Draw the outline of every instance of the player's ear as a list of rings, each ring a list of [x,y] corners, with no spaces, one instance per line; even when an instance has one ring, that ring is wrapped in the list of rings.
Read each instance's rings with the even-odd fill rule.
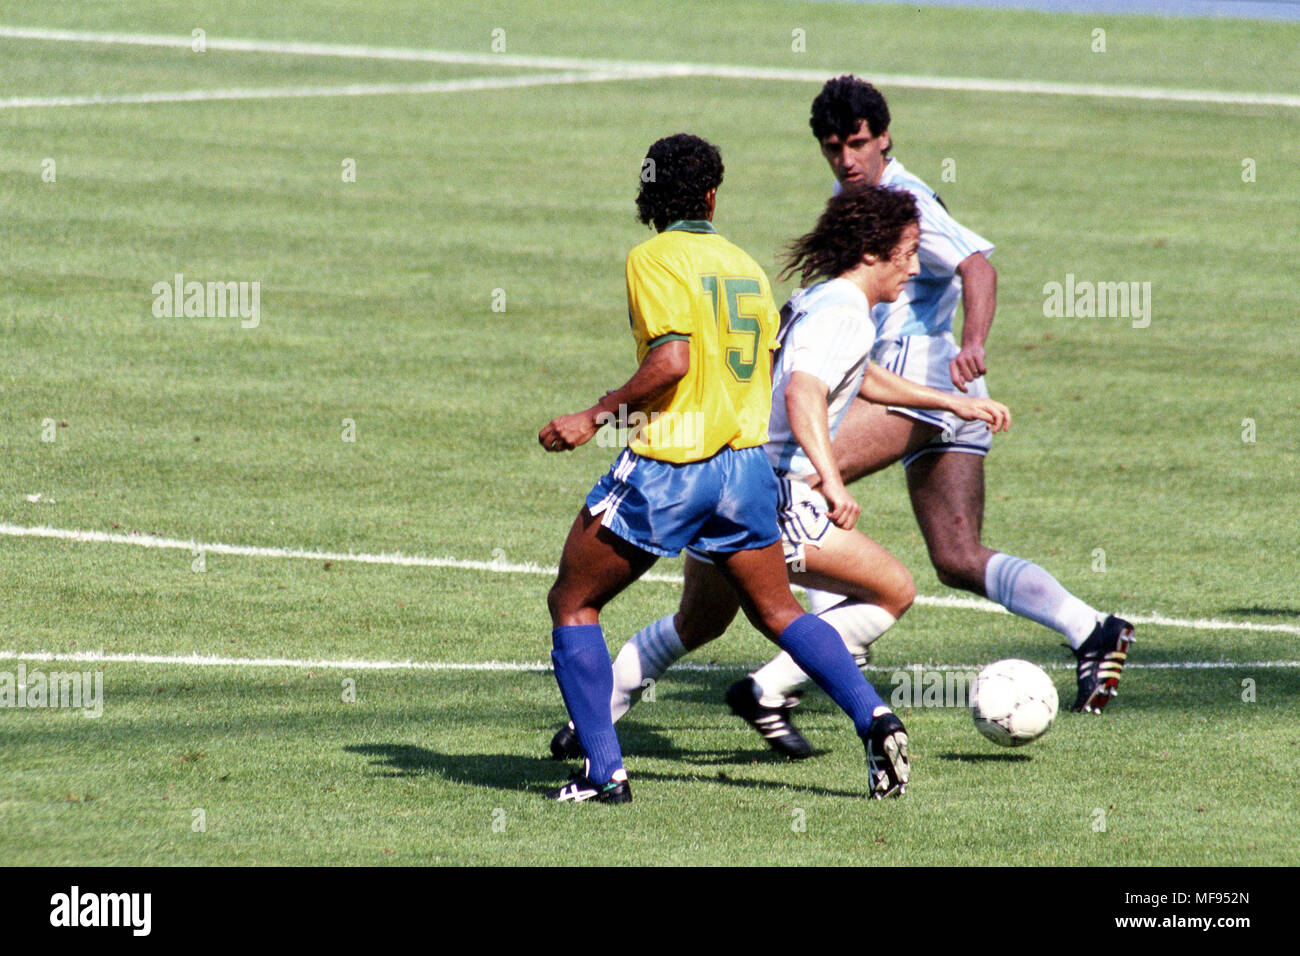
[[[888,152],[892,147],[892,136],[887,128],[881,135],[883,142],[881,149],[881,153]]]
[[[708,191],[705,196],[705,201],[708,214],[707,219],[712,220],[716,206],[716,188]]]

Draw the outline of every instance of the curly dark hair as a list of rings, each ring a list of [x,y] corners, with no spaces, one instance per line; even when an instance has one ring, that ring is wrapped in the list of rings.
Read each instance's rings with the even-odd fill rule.
[[[835,278],[852,269],[868,254],[884,260],[897,248],[908,224],[919,223],[919,214],[914,197],[909,192],[878,186],[850,187],[830,198],[813,231],[794,240],[787,246],[781,278],[786,279],[798,272],[805,285],[814,278]]]
[[[644,224],[652,224],[661,232],[671,223],[680,220],[702,220],[710,218],[706,195],[723,183],[724,168],[719,150],[712,144],[694,135],[681,133],[657,140],[649,149],[642,165],[640,189],[636,199],[639,220]]]
[[[873,85],[852,75],[844,75],[827,81],[813,102],[810,123],[814,136],[820,142],[833,135],[846,139],[857,131],[860,122],[865,120],[873,138],[889,129],[890,113],[885,98]]]

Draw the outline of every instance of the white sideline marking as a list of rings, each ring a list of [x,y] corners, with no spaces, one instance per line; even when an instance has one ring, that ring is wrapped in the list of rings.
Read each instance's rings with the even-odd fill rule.
[[[414,83],[356,84],[329,86],[238,88],[121,94],[93,94],[70,96],[0,98],[0,109],[17,109],[51,107],[74,107],[98,105],[127,105],[263,99],[395,95],[462,92],[639,79],[644,77],[624,72],[604,72],[589,71],[509,77],[484,77]]]
[[[435,558],[399,553],[359,553],[206,543],[146,534],[122,534],[0,523],[0,535],[54,539],[83,543],[125,544],[148,548],[181,550],[249,557],[319,560],[387,565],[426,567],[554,576],[558,568],[529,563],[508,563],[503,560],[483,561],[447,557]],[[1140,616],[1124,614],[1132,623],[1206,630],[1233,630],[1300,635],[1300,625],[1226,621],[1211,619],[1180,619],[1159,615]],[[948,596],[934,597],[918,595],[915,604],[1007,614],[1006,608],[983,599]],[[682,575],[649,573],[641,577],[641,581],[682,584]]]
[[[663,63],[481,53],[305,42],[206,37],[206,50],[383,60],[611,72],[644,78],[648,76],[703,77],[820,83],[845,70],[803,70],[725,65]],[[1108,85],[871,73],[870,79],[879,86],[998,93],[1054,95],[1300,108],[1300,94],[1236,92]],[[63,42],[134,45],[191,49],[192,37],[184,36],[75,31],[17,26],[0,26],[0,37]]]
[[[0,659],[46,662],[149,664],[219,667],[367,670],[463,671],[484,672],[502,671],[511,672],[551,671],[552,667],[548,662],[528,663],[495,661],[477,662],[390,661],[353,659],[329,660],[276,658],[239,658],[199,654],[181,655],[158,655],[131,653],[109,653],[98,651],[55,653],[46,651],[24,652],[0,650]]]
[[[498,661],[474,662],[396,661],[350,659],[338,660],[272,658],[237,658],[208,655],[156,655],[135,653],[20,651],[0,650],[0,660],[15,660],[39,662],[151,664],[207,667],[322,669],[342,670],[464,672],[551,672],[552,664],[545,662],[520,662]],[[1127,663],[1125,670],[1186,670],[1299,668],[1300,661],[1283,661],[1242,662],[1220,661],[1139,662]],[[869,665],[868,670],[888,673],[922,671],[963,672],[980,670],[983,665],[908,665],[892,667]],[[742,671],[748,668],[745,664],[724,665],[677,662],[671,669],[675,671],[710,672]],[[1052,662],[1037,665],[1046,670],[1074,670],[1074,663]]]

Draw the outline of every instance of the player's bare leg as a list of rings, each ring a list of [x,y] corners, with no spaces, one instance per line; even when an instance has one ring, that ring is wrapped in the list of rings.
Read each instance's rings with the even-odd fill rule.
[[[983,456],[951,452],[921,456],[908,469],[908,484],[913,506],[940,582],[990,598],[1012,612],[1059,631],[1077,656],[1077,695],[1073,710],[1099,713],[1114,695],[1133,639],[1133,626],[1119,617],[1105,615],[1076,598],[1045,570],[1027,560],[986,548],[980,541],[984,506]]]
[[[652,567],[657,558],[620,538],[601,525],[600,520],[584,508],[575,519],[566,539],[556,581],[548,594],[547,601],[553,627],[591,625],[599,624],[599,612],[613,598]]]
[[[639,700],[644,690],[660,677],[677,659],[722,635],[733,621],[740,607],[736,593],[725,575],[712,564],[692,557],[688,554],[685,561],[683,594],[676,614],[659,619],[636,633],[620,650],[613,664],[612,717],[616,722]]]
[[[612,686],[612,671],[607,647],[599,623],[599,612],[606,604],[653,565],[657,558],[614,535],[585,509],[576,518],[567,537],[556,582],[548,594],[548,606],[553,624],[553,662],[555,675],[587,763],[584,774],[569,785],[551,793],[551,799],[570,799],[566,792],[595,790],[598,799],[617,803],[631,799],[619,744],[607,704]]]
[[[994,552],[981,544],[981,536],[984,507],[984,458],[979,455],[949,452],[922,455],[907,470],[907,481],[913,509],[940,581],[946,585],[985,596],[985,569]]]
[[[869,779],[868,794],[873,797],[898,796],[903,792],[909,776],[908,740],[904,726],[865,680],[835,629],[815,615],[805,613],[789,591],[782,546],[779,542],[765,548],[726,555],[719,564],[740,595],[741,606],[753,625],[782,648],[854,721],[855,729],[866,747]]]
[[[611,718],[616,723],[639,701],[643,693],[679,658],[724,633],[739,610],[739,600],[730,582],[714,565],[688,556],[685,561],[683,594],[677,612],[658,619],[632,636],[619,651],[612,665]],[[551,755],[558,760],[579,758],[584,755],[575,730],[571,723],[557,730],[550,743]]]
[[[839,427],[832,445],[837,465],[846,484],[885,468],[924,445],[940,432],[938,428],[857,397],[851,403]]]
[[[835,592],[864,603],[877,605],[896,618],[901,617],[912,604],[916,593],[911,573],[892,553],[866,535],[832,526],[818,547],[806,546],[802,571],[791,571],[791,580],[805,587]]]
[[[788,574],[780,541],[762,548],[740,551],[717,556],[717,566],[738,594],[740,605],[752,625],[771,641],[778,642],[781,634],[805,612],[790,590]]]
[[[831,526],[817,547],[805,545],[803,570],[791,572],[792,581],[827,592],[826,596],[847,595],[840,603],[819,612],[818,617],[835,628],[859,668],[869,661],[870,645],[902,616],[915,598],[915,585],[905,566],[880,545],[859,532]],[[775,750],[796,759],[811,755],[811,748],[790,720],[790,712],[797,703],[808,676],[784,651],[728,690],[727,699],[733,711],[749,720]],[[741,711],[751,698],[753,715]]]
[[[688,554],[685,560],[683,594],[678,611],[674,618],[674,626],[686,651],[692,651],[724,633],[731,624],[740,608],[739,598],[725,574],[713,564],[697,560]],[[788,592],[788,579],[784,585]]]

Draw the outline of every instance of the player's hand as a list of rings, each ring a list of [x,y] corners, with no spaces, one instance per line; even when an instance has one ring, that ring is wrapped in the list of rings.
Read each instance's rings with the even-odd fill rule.
[[[539,442],[545,450],[554,452],[571,450],[584,444],[594,436],[603,422],[599,408],[594,407],[585,411],[557,417],[539,431]]]
[[[981,345],[967,345],[962,347],[958,354],[950,363],[949,367],[951,380],[956,387],[965,393],[967,384],[985,374],[986,370],[985,359],[985,351]]]
[[[828,503],[828,516],[835,526],[845,530],[852,530],[856,525],[861,510],[859,505],[843,485],[837,482],[835,488],[830,487],[825,482],[819,490]]]
[[[989,424],[992,432],[1009,431],[1011,424],[1011,413],[1008,407],[1001,403],[987,398],[974,398],[959,396],[954,399],[953,412],[967,421],[982,420]]]

